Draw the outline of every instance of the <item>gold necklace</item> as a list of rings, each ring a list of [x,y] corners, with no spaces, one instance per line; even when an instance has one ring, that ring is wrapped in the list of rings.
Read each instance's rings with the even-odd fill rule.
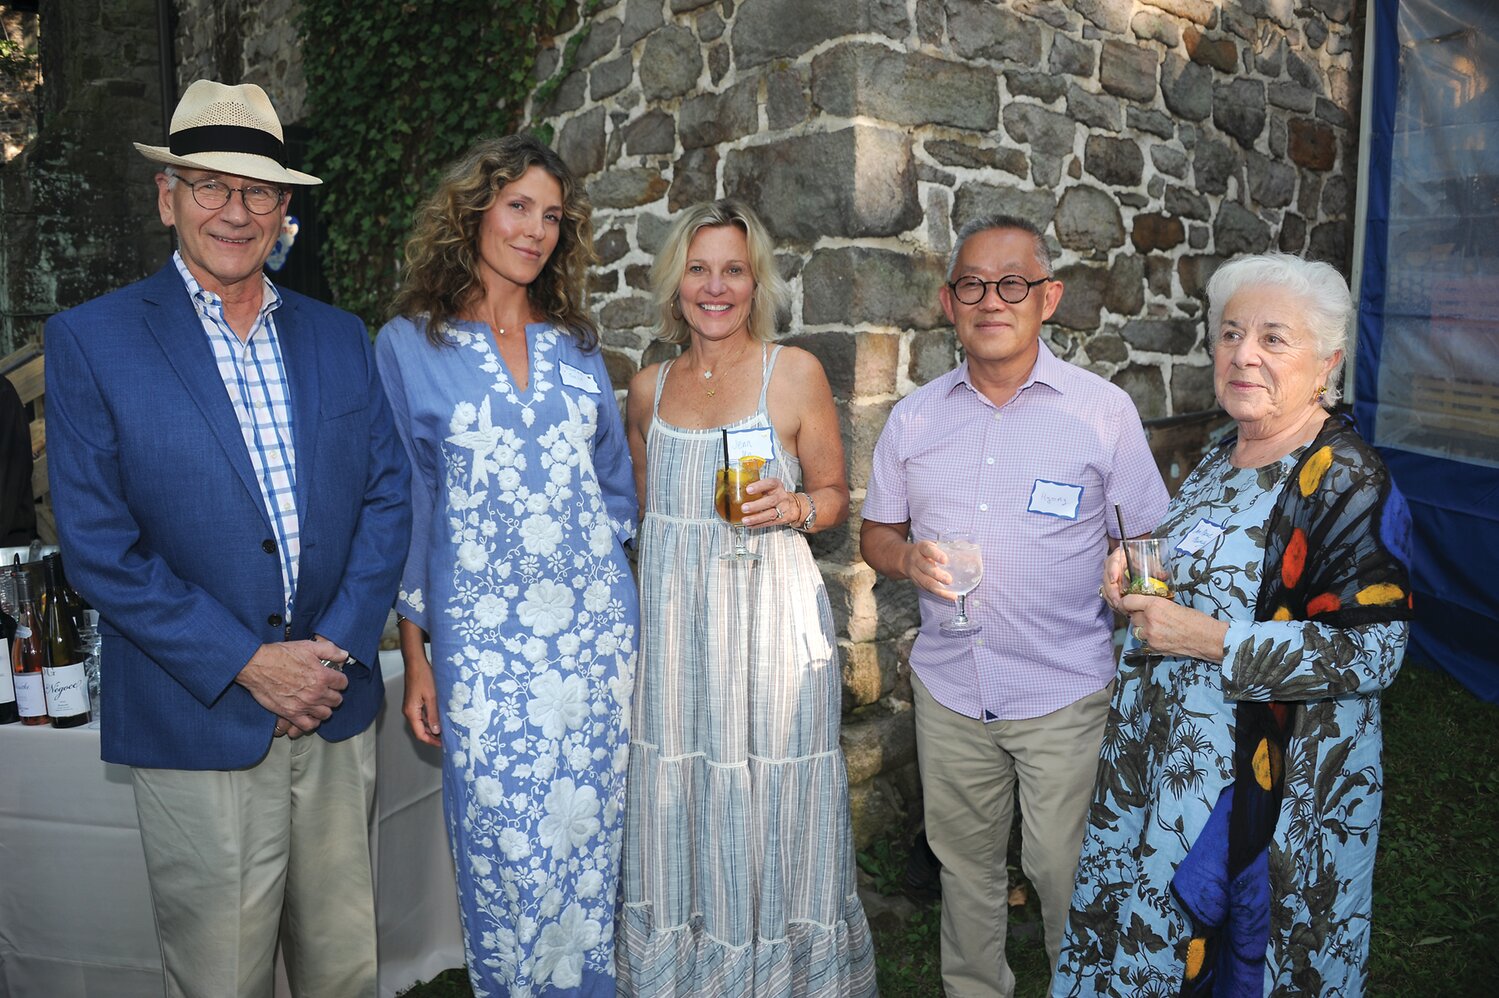
[[[705,389],[706,397],[713,398],[716,394],[717,388],[711,386],[711,380],[714,376],[712,368],[706,368],[701,372],[703,378],[710,383]],[[731,369],[741,358],[748,348],[748,341],[727,364],[720,365],[720,371]]]

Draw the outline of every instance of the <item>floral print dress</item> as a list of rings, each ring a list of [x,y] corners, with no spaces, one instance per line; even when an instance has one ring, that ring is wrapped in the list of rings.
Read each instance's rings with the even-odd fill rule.
[[[450,347],[435,348],[425,339],[424,324],[399,317],[381,329],[376,359],[413,467],[413,535],[397,609],[428,632],[442,722],[445,815],[454,856],[471,986],[476,996],[614,995],[615,910],[628,736],[628,705],[636,658],[638,607],[634,582],[621,545],[632,536],[636,501],[624,430],[601,353],[582,353],[573,337],[545,324],[529,324],[530,384],[516,387],[483,324],[458,322],[449,326]]]
[[[1284,794],[1268,850],[1268,933],[1262,984],[1256,980],[1244,994],[1361,996],[1370,936],[1372,877],[1382,794],[1380,691],[1392,682],[1401,662],[1408,625],[1404,620],[1342,628],[1301,620],[1255,620],[1269,521],[1282,487],[1295,472],[1302,450],[1258,470],[1234,468],[1228,446],[1220,446],[1187,478],[1157,533],[1169,538],[1176,600],[1230,622],[1223,665],[1187,658],[1153,656],[1122,660],[1064,946],[1053,984],[1053,996],[1176,997],[1194,957],[1192,927],[1172,880],[1208,824],[1224,788],[1233,785],[1237,701],[1293,701],[1297,707],[1284,762]],[[1358,468],[1333,467],[1325,484],[1354,503],[1361,500]]]

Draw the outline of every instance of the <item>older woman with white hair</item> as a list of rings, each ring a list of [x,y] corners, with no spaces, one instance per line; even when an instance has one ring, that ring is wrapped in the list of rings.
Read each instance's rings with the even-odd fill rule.
[[[1054,995],[1224,995],[1363,994],[1370,933],[1371,885],[1382,794],[1380,698],[1401,664],[1411,612],[1407,569],[1408,513],[1382,462],[1344,417],[1331,413],[1352,305],[1346,282],[1333,268],[1279,253],[1228,262],[1209,281],[1209,323],[1217,398],[1238,426],[1186,479],[1159,529],[1170,556],[1172,599],[1130,593],[1122,551],[1109,556],[1100,595],[1130,620],[1127,646],[1145,649],[1121,665]]]

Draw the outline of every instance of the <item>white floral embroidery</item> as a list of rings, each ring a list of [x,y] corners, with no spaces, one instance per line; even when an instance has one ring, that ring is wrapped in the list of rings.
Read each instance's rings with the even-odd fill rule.
[[[560,921],[549,923],[544,929],[536,948],[537,956],[536,978],[557,988],[576,988],[581,984],[584,953],[597,945],[602,929],[600,921],[587,917],[583,908],[575,903],[568,906]]]
[[[525,519],[520,526],[520,533],[524,547],[527,551],[544,557],[552,555],[557,549],[563,538],[562,526],[550,516],[534,515]]]
[[[546,815],[538,825],[539,840],[542,846],[553,851],[559,859],[565,860],[600,830],[600,823],[598,817],[600,806],[596,790],[591,786],[577,787],[569,776],[554,781],[545,799]]]
[[[558,632],[568,625],[572,619],[575,596],[571,589],[548,579],[544,579],[528,587],[524,599],[517,608],[517,615],[521,623],[540,636],[549,636]]]
[[[559,738],[567,731],[581,727],[588,713],[587,686],[583,679],[576,675],[564,676],[552,669],[538,677],[531,683],[532,697],[527,704],[527,717],[530,722],[539,726],[544,737]]]

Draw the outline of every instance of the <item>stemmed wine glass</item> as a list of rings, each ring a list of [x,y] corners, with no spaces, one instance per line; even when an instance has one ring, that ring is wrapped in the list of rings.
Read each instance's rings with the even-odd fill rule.
[[[1122,593],[1132,595],[1146,595],[1173,599],[1171,568],[1167,554],[1167,542],[1163,537],[1125,539],[1126,571]],[[1126,651],[1124,656],[1132,661],[1153,653],[1142,639],[1139,644]]]
[[[731,561],[760,561],[760,556],[746,548],[743,504],[755,498],[744,491],[748,485],[759,480],[762,466],[767,462],[761,457],[746,457],[740,459],[737,464],[717,468],[715,474],[714,507],[719,516],[733,527],[734,548],[720,555],[720,560]]]
[[[950,637],[967,637],[981,632],[983,626],[966,615],[966,598],[981,582],[983,574],[981,549],[970,534],[962,531],[943,531],[936,543],[947,559],[944,567],[953,579],[946,588],[957,595],[956,615],[939,626],[941,633]]]

